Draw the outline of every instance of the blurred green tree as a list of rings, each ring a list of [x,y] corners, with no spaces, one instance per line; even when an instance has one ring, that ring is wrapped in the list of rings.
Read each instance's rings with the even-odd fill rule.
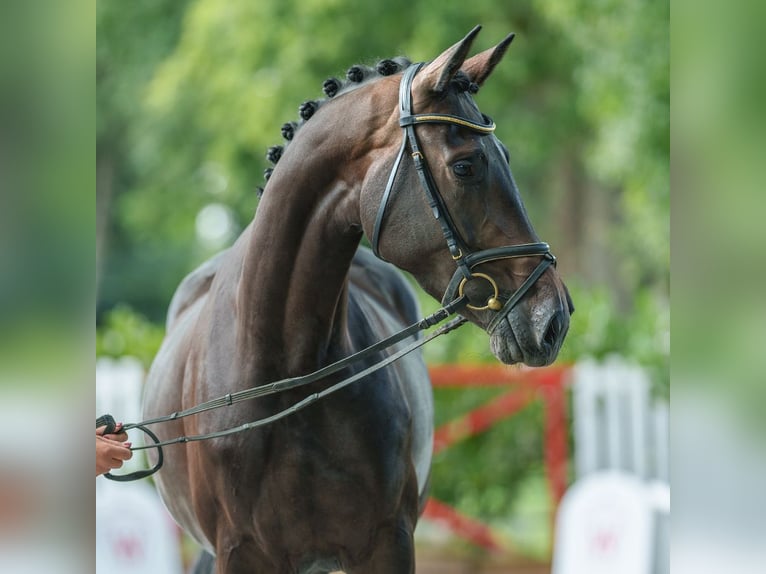
[[[351,7],[347,1],[269,2],[198,0],[194,2],[135,2],[127,6],[106,1],[99,4],[98,88],[100,255],[108,244],[109,256],[103,259],[100,301],[104,309],[124,300],[158,320],[180,276],[238,232],[252,216],[257,201],[252,191],[262,183],[265,148],[279,141],[280,124],[296,118],[299,103],[321,95],[321,82],[355,63],[404,53],[415,59],[427,58],[457,40],[478,21],[486,26],[477,47],[485,47],[512,29],[519,35],[508,56],[478,97],[480,105],[497,119],[498,134],[511,149],[513,169],[536,227],[558,254],[563,273],[581,279],[585,286],[606,285],[622,311],[629,311],[638,289],[651,288],[660,296],[667,292],[669,247],[667,2],[613,2],[525,1],[506,6],[484,0],[469,3],[399,2]],[[233,224],[229,233],[206,245],[194,234],[198,214],[209,203],[223,204]]]

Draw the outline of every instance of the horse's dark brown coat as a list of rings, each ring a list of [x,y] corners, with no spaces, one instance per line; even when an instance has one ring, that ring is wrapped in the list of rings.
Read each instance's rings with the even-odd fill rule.
[[[168,317],[168,332],[147,380],[144,413],[149,418],[185,408],[222,395],[287,377],[305,374],[374,342],[417,319],[417,304],[404,279],[390,266],[357,249],[363,233],[370,234],[387,177],[401,141],[397,107],[399,74],[376,79],[325,102],[293,136],[275,167],[252,223],[229,250],[188,277],[175,295]],[[156,482],[165,503],[177,521],[214,556],[218,574],[253,572],[324,572],[340,567],[350,574],[403,573],[414,571],[413,533],[426,487],[431,453],[433,412],[427,372],[421,358],[413,355],[284,420],[264,428],[219,439],[169,448]],[[476,249],[537,241],[508,168],[504,148],[494,136],[480,135],[453,125],[422,125],[417,132],[430,169],[462,236]],[[409,271],[426,291],[439,300],[455,268],[410,165],[401,166],[380,241],[381,254],[398,267]],[[555,358],[569,324],[568,294],[555,269],[549,268],[491,337],[493,352],[505,363],[547,364]],[[480,121],[481,115],[469,94],[450,80],[461,70],[477,85],[484,82],[507,48],[510,39],[466,61],[466,56],[478,29],[430,63],[415,78],[412,90],[416,112],[447,113]],[[187,418],[156,429],[161,438],[212,432],[272,414],[340,377],[330,381]],[[533,257],[484,263],[480,266],[510,290],[516,287],[538,263]],[[471,161],[474,176],[458,178],[452,168],[459,161]],[[492,311],[465,312],[470,321],[486,328]]]

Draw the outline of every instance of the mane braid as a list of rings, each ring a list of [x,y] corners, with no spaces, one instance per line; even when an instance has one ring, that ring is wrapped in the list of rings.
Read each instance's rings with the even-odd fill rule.
[[[275,165],[279,160],[299,129],[309,120],[324,103],[338,95],[350,92],[377,79],[395,74],[411,66],[412,62],[408,58],[400,56],[390,59],[384,59],[380,61],[373,67],[362,65],[355,65],[349,68],[345,75],[345,81],[332,76],[323,82],[322,90],[328,98],[320,100],[308,100],[302,103],[299,107],[300,120],[284,123],[281,129],[281,135],[286,140],[284,145],[271,146],[267,152],[266,157],[269,162]],[[456,91],[475,94],[479,88],[464,72],[458,71],[452,80],[451,85]],[[269,167],[264,170],[264,178],[267,183],[273,172],[273,168]],[[256,187],[259,199],[264,191],[264,187]]]

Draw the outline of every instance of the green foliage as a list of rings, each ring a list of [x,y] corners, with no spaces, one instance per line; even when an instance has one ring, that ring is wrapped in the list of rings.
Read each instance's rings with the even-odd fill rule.
[[[321,82],[331,75],[342,76],[349,65],[403,53],[422,60],[460,39],[475,23],[485,24],[476,49],[486,48],[512,30],[518,33],[510,52],[477,97],[478,104],[497,120],[499,136],[511,150],[513,170],[536,228],[561,257],[563,269],[585,275],[587,280],[620,290],[622,300],[630,300],[639,288],[667,288],[669,192],[667,166],[668,143],[667,2],[603,1],[597,3],[530,0],[508,4],[479,0],[472,2],[363,3],[350,9],[347,0],[300,2],[261,2],[208,0],[117,3],[107,0],[98,4],[98,124],[100,173],[113,173],[108,245],[100,297],[104,308],[126,300],[158,321],[180,277],[245,227],[257,205],[253,190],[262,183],[266,147],[280,142],[280,124],[297,118],[297,106],[306,99],[321,97]],[[230,233],[217,245],[204,245],[195,235],[195,220],[201,209],[212,202],[229,207],[234,220]],[[602,264],[584,260],[589,250]]]
[[[434,456],[432,471],[432,494],[441,500],[457,503],[459,509],[468,515],[497,519],[507,516],[525,476],[542,468],[543,436],[541,432],[543,411],[541,403],[533,403],[515,415],[499,423],[486,432],[463,441]],[[445,412],[451,412],[463,414],[509,389],[440,389],[435,394],[437,418],[445,422],[453,417],[446,417]]]
[[[569,286],[576,308],[570,324],[570,330],[559,357],[559,362],[570,363],[588,357],[603,359],[611,355],[621,355],[651,370],[654,393],[669,400],[670,327],[669,322],[669,301],[664,298],[658,298],[648,291],[639,292],[630,310],[626,312],[617,309],[613,296],[603,288],[587,290],[574,284]]]
[[[617,0],[555,0],[538,2],[542,10],[582,56],[573,76],[577,110],[593,131],[582,159],[587,171],[593,179],[609,189],[619,189],[618,222],[609,238],[615,242],[615,253],[621,257],[616,269],[635,293],[636,287],[659,286],[666,287],[669,276],[669,35],[669,4],[663,1]]]
[[[97,331],[96,344],[96,355],[118,358],[126,355],[135,357],[141,361],[144,367],[148,369],[161,344],[165,329],[148,320],[124,304],[116,307],[107,314],[104,322]]]

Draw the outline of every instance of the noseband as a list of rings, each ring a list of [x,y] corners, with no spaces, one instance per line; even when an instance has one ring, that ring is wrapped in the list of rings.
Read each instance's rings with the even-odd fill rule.
[[[415,125],[427,123],[455,124],[483,135],[493,134],[496,125],[490,118],[484,116],[486,123],[478,123],[466,118],[445,114],[413,114],[411,88],[413,79],[424,64],[420,63],[406,68],[401,81],[399,95],[400,125],[404,130],[401,146],[389,176],[376,218],[371,243],[374,254],[383,260],[379,252],[379,244],[382,225],[396,177],[409,142],[410,153],[433,214],[440,226],[448,248],[457,268],[442,298],[442,305],[448,304],[463,296],[466,284],[473,280],[482,280],[490,283],[493,293],[483,306],[465,305],[470,309],[477,311],[490,310],[496,312],[486,330],[491,334],[548,267],[557,263],[547,243],[542,242],[496,247],[473,252],[468,249],[448,211],[429,170],[416,136]],[[480,264],[495,260],[516,258],[542,255],[542,260],[522,284],[513,292],[501,291],[493,278],[485,273],[473,272],[474,268]]]

